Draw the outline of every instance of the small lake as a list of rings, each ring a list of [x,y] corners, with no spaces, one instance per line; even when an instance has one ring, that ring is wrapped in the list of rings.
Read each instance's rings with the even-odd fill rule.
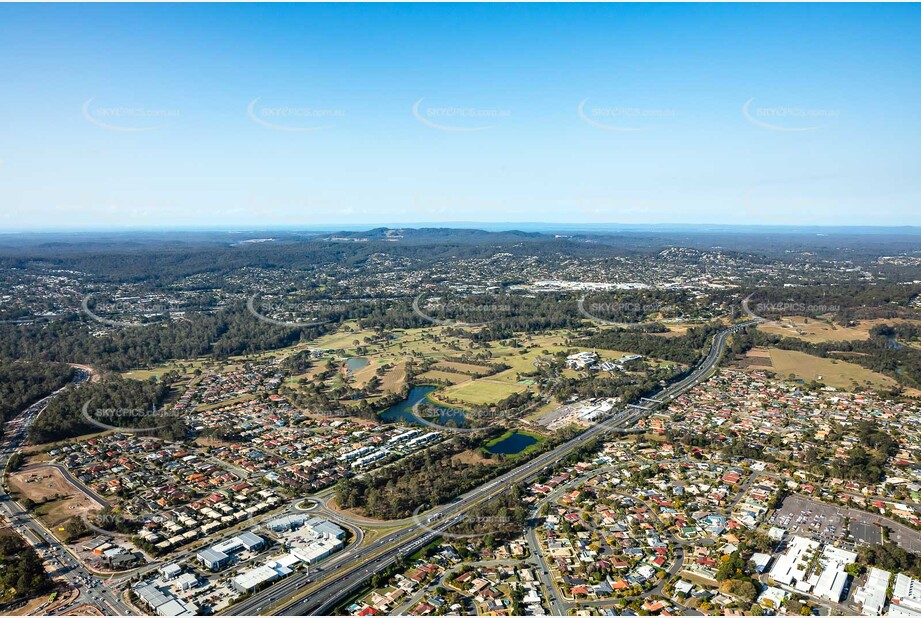
[[[514,455],[520,453],[528,447],[537,443],[538,439],[529,435],[517,432],[514,432],[495,444],[486,447],[486,450],[495,454]]]
[[[347,359],[347,367],[349,371],[354,372],[368,366],[369,362],[368,358],[358,357],[351,357]]]
[[[437,388],[433,386],[416,386],[411,389],[407,399],[390,407],[379,414],[381,420],[388,423],[401,422],[416,425],[423,425],[413,412],[413,407],[425,399],[427,395]],[[447,427],[463,427],[466,423],[462,410],[448,408],[434,405],[429,401],[429,410],[438,412],[437,416],[428,416],[424,419],[431,423]]]

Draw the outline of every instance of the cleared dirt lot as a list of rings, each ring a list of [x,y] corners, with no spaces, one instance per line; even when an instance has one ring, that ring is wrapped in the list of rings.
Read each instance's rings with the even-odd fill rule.
[[[10,475],[9,480],[11,488],[18,499],[29,499],[38,504],[35,510],[49,529],[57,535],[61,526],[68,520],[74,517],[84,518],[87,514],[101,510],[104,506],[91,499],[82,491],[69,482],[56,468],[44,466],[28,467]]]

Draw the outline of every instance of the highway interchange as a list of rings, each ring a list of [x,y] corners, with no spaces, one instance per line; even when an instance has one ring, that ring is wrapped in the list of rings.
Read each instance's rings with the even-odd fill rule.
[[[369,546],[352,548],[307,574],[297,573],[233,606],[225,613],[232,615],[250,615],[268,612],[273,615],[324,615],[334,610],[338,604],[359,588],[375,573],[382,571],[400,558],[410,555],[440,536],[441,531],[462,520],[467,511],[499,495],[515,484],[526,482],[591,440],[611,432],[633,428],[640,418],[651,411],[653,407],[629,406],[593,426],[576,437],[448,503],[426,512],[424,521],[417,521],[400,530],[390,533]],[[758,321],[752,320],[732,326],[716,334],[706,357],[683,379],[665,388],[649,401],[656,405],[668,402],[710,376],[716,368],[730,335]]]
[[[362,547],[363,534],[360,528],[326,508],[322,499],[329,496],[330,491],[318,493],[319,511],[349,528],[354,533],[350,548],[306,572],[298,572],[232,606],[223,613],[230,615],[323,615],[331,612],[351,594],[360,589],[371,576],[439,538],[444,530],[463,520],[469,511],[503,493],[511,486],[529,481],[593,439],[618,431],[631,431],[642,417],[710,376],[717,366],[729,335],[753,323],[758,319],[730,327],[716,334],[706,357],[683,379],[665,388],[645,405],[631,405],[613,414],[565,443],[470,491],[450,503],[433,508],[419,517],[401,522],[387,522],[391,527],[405,523],[405,527],[388,533],[370,545]],[[118,594],[125,580],[104,582],[85,567],[79,559],[44,526],[10,497],[3,486],[0,490],[0,513],[57,569],[55,573],[77,589],[80,597],[68,606],[86,603],[98,606],[109,615],[130,615],[136,613]],[[11,456],[22,448],[30,426],[62,388],[33,405],[7,424],[0,450],[0,464],[5,468]],[[74,382],[78,385],[90,378],[90,372],[78,367]],[[559,605],[551,597],[551,609],[558,609]],[[150,569],[146,568],[134,571],[134,575]]]

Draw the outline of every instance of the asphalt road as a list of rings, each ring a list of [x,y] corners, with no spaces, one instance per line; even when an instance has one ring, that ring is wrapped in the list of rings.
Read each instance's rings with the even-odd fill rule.
[[[21,535],[48,561],[57,567],[53,575],[62,578],[79,591],[80,595],[74,604],[88,603],[101,608],[106,614],[125,615],[133,613],[116,593],[103,584],[101,580],[84,567],[80,560],[42,524],[8,495],[4,484],[0,482],[0,512]],[[52,399],[66,389],[68,385],[32,405],[6,424],[0,448],[0,469],[5,470],[10,457],[21,449],[33,422],[44,410]],[[78,368],[73,383],[78,384],[85,382],[91,375],[88,371]]]
[[[400,558],[410,555],[439,536],[439,531],[461,520],[465,512],[505,491],[513,485],[529,480],[592,439],[618,429],[633,428],[636,422],[649,411],[642,408],[630,407],[608,417],[574,438],[465,494],[451,503],[434,508],[423,515],[425,522],[418,522],[384,537],[372,545],[345,553],[313,570],[310,574],[296,573],[235,605],[225,613],[231,615],[254,615],[271,609],[273,615],[326,615],[348,596],[357,590],[375,573],[382,571]],[[667,402],[709,377],[717,366],[729,336],[756,321],[749,321],[723,330],[715,336],[707,355],[689,375],[659,392],[653,397],[656,401]],[[306,588],[311,590],[305,595],[275,608],[282,601],[302,592]]]

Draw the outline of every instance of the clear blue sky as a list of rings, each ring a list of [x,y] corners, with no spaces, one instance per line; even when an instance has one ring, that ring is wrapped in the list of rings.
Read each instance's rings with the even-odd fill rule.
[[[921,5],[136,5],[6,5],[0,5],[0,229],[277,226],[345,223],[402,224],[421,222],[711,223],[921,225],[921,174],[919,168]]]

